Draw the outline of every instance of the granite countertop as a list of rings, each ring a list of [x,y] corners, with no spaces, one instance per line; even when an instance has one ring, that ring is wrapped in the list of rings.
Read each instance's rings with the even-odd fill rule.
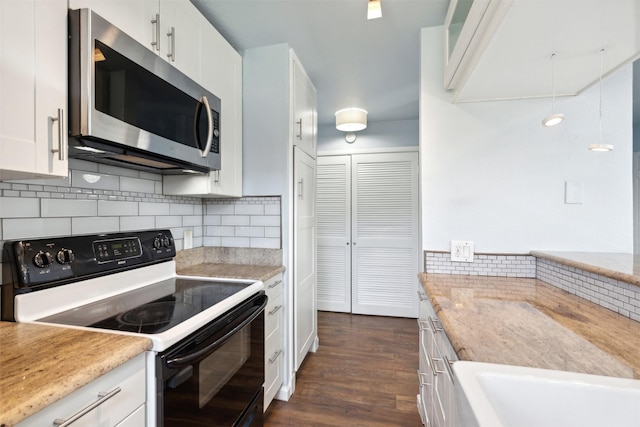
[[[282,266],[256,265],[217,263],[204,263],[186,267],[182,267],[178,266],[177,273],[181,275],[198,276],[227,278],[240,279],[249,279],[265,281],[277,274],[282,272],[286,269]]]
[[[640,378],[640,323],[615,313],[588,301],[535,279],[435,274],[421,273],[419,277],[422,285],[427,293],[459,359],[502,364],[525,366],[619,377]]]
[[[0,322],[0,426],[11,426],[60,399],[145,351],[151,349],[151,341],[145,338],[51,326],[8,322]]]

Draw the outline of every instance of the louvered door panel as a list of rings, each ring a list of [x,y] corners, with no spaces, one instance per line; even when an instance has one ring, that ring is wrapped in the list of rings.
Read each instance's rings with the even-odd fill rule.
[[[317,301],[319,310],[342,312],[351,312],[351,231],[351,156],[340,156],[318,157],[317,162],[317,236],[318,242],[317,265],[318,272],[317,279]]]
[[[362,314],[416,317],[418,308],[415,290],[419,263],[418,238],[418,168],[417,153],[388,153],[383,155],[375,154],[352,155],[353,196],[352,231],[352,312]]]

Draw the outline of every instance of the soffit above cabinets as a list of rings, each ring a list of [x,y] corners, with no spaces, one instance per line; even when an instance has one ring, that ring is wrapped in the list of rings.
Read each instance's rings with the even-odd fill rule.
[[[452,92],[454,102],[547,97],[552,95],[552,70],[550,56],[554,53],[553,68],[556,96],[576,95],[599,80],[601,55],[601,48],[605,49],[603,55],[603,70],[605,75],[638,58],[640,51],[640,0],[513,0],[507,12],[474,65],[470,64],[465,77]]]

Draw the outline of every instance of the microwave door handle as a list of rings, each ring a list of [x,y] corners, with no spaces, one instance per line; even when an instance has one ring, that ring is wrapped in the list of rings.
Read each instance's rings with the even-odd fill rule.
[[[205,94],[200,98],[200,102],[205,105],[204,106],[207,114],[208,124],[207,141],[204,150],[200,153],[203,158],[207,157],[210,151],[213,142],[214,126],[213,115],[211,111],[209,103]]]

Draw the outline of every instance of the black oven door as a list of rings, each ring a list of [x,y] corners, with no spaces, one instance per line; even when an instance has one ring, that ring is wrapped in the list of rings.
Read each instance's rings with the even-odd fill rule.
[[[158,427],[221,426],[261,426],[263,422],[264,344],[264,310],[268,298],[261,292],[158,356]]]

